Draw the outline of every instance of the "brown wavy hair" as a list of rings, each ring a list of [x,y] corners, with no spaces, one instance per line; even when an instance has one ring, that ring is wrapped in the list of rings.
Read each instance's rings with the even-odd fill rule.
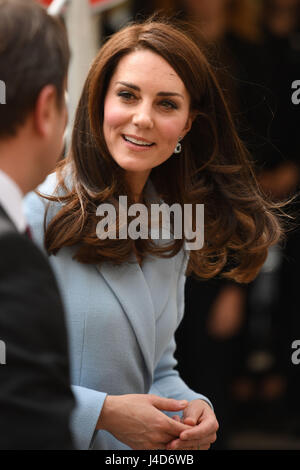
[[[108,151],[103,132],[103,104],[110,80],[120,59],[131,52],[142,49],[148,49],[160,55],[172,66],[184,83],[191,97],[191,109],[196,115],[191,129],[182,142],[183,151],[179,156],[172,156],[162,164],[152,169],[151,180],[159,196],[168,204],[204,204],[205,210],[204,245],[202,249],[191,251],[187,273],[193,273],[201,279],[207,279],[217,275],[246,284],[255,278],[266,258],[269,247],[282,239],[284,214],[281,203],[273,203],[262,194],[257,183],[248,152],[238,136],[228,106],[212,69],[194,32],[188,24],[162,19],[151,19],[139,24],[131,24],[112,36],[100,50],[90,69],[77,110],[70,151],[66,159],[59,163],[57,170],[58,184],[56,191],[47,199],[63,204],[46,228],[45,245],[49,254],[56,254],[63,246],[75,246],[75,260],[84,263],[98,264],[107,261],[119,264],[128,261],[134,248],[142,258],[149,254],[161,257],[172,257],[183,247],[184,239],[174,239],[167,245],[158,245],[150,239],[112,239],[100,240],[96,234],[96,226],[100,219],[96,215],[96,207],[104,202],[114,203],[117,211],[119,195],[127,195],[129,204],[134,202],[125,178],[125,171],[118,166]]]

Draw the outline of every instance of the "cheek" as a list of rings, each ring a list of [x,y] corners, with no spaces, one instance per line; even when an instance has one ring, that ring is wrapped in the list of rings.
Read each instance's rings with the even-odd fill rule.
[[[107,129],[111,130],[119,127],[126,122],[126,118],[127,118],[126,114],[120,105],[117,104],[111,100],[107,100],[105,103],[104,110],[104,129],[109,130]]]
[[[176,144],[180,135],[182,134],[182,131],[185,125],[185,121],[180,119],[177,119],[173,120],[166,120],[162,122],[160,127],[161,131],[161,135],[164,139],[165,144],[170,145]]]

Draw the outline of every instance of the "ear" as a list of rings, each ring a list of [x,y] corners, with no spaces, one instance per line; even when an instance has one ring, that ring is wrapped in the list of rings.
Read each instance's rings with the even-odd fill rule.
[[[42,137],[47,137],[52,131],[53,126],[55,122],[57,107],[57,93],[56,89],[54,85],[46,85],[41,91],[37,99],[33,115],[34,119],[34,126],[37,133]]]
[[[186,124],[182,132],[182,138],[189,132],[192,126],[193,122],[197,115],[198,114],[197,111],[193,110],[195,111],[190,111]]]

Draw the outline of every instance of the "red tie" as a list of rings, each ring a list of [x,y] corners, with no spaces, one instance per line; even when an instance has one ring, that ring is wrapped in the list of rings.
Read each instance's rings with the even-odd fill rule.
[[[29,226],[26,226],[26,228],[25,233],[28,238],[32,240],[32,235],[31,230]]]

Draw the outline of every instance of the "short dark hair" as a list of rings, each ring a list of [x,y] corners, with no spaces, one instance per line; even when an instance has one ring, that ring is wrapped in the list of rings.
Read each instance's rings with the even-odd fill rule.
[[[67,73],[70,55],[68,41],[65,29],[61,21],[47,14],[46,10],[34,0],[0,0],[0,80],[5,83],[6,93],[6,104],[0,104],[0,137],[15,135],[17,130],[25,121],[28,115],[33,109],[40,92],[45,86],[50,84],[54,85],[57,91],[58,106],[61,102],[64,91],[64,84]]]

